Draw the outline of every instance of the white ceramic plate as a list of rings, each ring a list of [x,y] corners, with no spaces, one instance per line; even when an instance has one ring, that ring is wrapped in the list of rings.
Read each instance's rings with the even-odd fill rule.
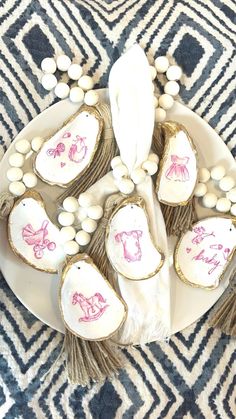
[[[13,254],[8,244],[6,230],[6,222],[0,222],[0,267],[10,287],[20,301],[39,319],[56,330],[63,332],[64,328],[60,315],[58,300],[58,279],[57,275],[44,274],[29,267]],[[174,106],[168,114],[168,118],[183,123],[194,140],[198,150],[200,167],[205,166],[209,167],[222,162],[230,173],[236,177],[236,167],[234,159],[224,143],[212,128],[201,118],[186,107],[176,102]],[[171,293],[172,297],[172,333],[182,330],[202,316],[218,299],[227,285],[227,280],[223,282],[215,291],[209,291],[192,288],[179,280],[172,267]],[[20,132],[15,141],[24,138],[30,139],[36,136],[48,137],[51,132],[55,130],[78,109],[79,105],[72,104],[68,99],[57,103],[44,111],[33,120]],[[0,174],[1,178],[0,191],[7,190],[8,184],[5,173],[9,167],[8,158],[14,147],[13,143],[9,148],[0,164]],[[51,188],[39,181],[37,191],[42,192],[47,204],[47,198],[50,188],[50,202],[53,194],[55,198],[62,190],[58,188]],[[210,215],[209,211],[198,207],[198,214],[201,218]],[[102,100],[107,100],[107,92],[104,88],[98,91]],[[47,207],[50,216],[53,212],[53,208]],[[169,247],[174,247],[172,242]]]

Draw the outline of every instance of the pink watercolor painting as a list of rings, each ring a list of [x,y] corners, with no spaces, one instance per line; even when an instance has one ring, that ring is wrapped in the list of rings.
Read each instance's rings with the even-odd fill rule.
[[[69,150],[68,156],[70,160],[76,163],[81,163],[86,156],[88,148],[85,144],[86,137],[82,137],[78,135],[76,136],[76,140],[72,141],[75,143],[73,144],[72,144]]]
[[[74,140],[73,140],[68,152],[68,156],[69,160],[75,163],[80,163],[83,161],[87,154],[88,148],[85,143],[86,137],[81,137],[80,135],[76,135]],[[65,145],[64,140],[67,139],[65,140],[71,139],[72,135],[69,131],[63,134],[63,135],[60,139],[60,141],[55,148],[51,148],[46,151],[47,155],[54,158],[59,157],[65,152]],[[60,166],[61,168],[65,167],[66,163],[62,162]]]
[[[55,148],[51,148],[47,150],[47,154],[48,156],[52,156],[53,158],[60,157],[60,156],[65,150],[65,145],[63,143],[59,143]]]
[[[38,230],[34,230],[31,224],[27,224],[22,230],[22,236],[24,240],[29,246],[33,246],[34,255],[36,259],[42,259],[44,252],[43,252],[46,248],[50,251],[54,251],[57,245],[53,242],[51,242],[45,237],[49,234],[48,233],[47,227],[49,223],[46,219],[42,224],[41,228]]]
[[[216,237],[214,232],[208,233],[210,232],[206,232],[205,228],[202,226],[198,226],[193,229],[194,233],[196,233],[196,236],[192,239],[192,243],[197,245],[201,243],[204,239],[210,236]]]
[[[133,262],[140,261],[142,257],[142,252],[140,243],[140,239],[144,233],[140,230],[133,230],[131,231],[124,231],[119,233],[115,235],[115,240],[119,243],[121,242],[123,247],[123,251],[124,257],[128,262]]]
[[[189,161],[189,157],[180,157],[176,155],[171,155],[171,159],[172,163],[171,166],[167,169],[166,174],[166,178],[173,181],[177,181],[184,182],[189,181],[190,176],[187,167],[186,167]]]
[[[81,293],[75,292],[73,295],[72,300],[72,304],[75,305],[78,303],[84,313],[83,317],[79,318],[79,322],[90,322],[98,320],[103,314],[109,306],[106,302],[106,301],[103,297],[99,292],[97,292],[92,296],[88,298],[87,298]]]

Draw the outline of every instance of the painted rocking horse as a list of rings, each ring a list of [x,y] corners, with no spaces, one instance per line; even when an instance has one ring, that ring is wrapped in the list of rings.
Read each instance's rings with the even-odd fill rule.
[[[99,319],[103,314],[109,305],[105,303],[107,302],[99,292],[98,292],[89,298],[87,298],[81,293],[75,292],[73,295],[72,300],[72,304],[75,305],[78,303],[84,313],[84,316],[79,318],[79,322],[91,322]]]

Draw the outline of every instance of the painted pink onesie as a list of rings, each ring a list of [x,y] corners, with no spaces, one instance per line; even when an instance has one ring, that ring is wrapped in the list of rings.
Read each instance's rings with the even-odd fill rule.
[[[124,231],[115,235],[115,240],[119,243],[121,242],[123,246],[124,258],[129,262],[131,262],[140,261],[142,257],[142,253],[140,244],[140,240],[139,240],[143,233],[141,230],[134,230],[130,231]]]

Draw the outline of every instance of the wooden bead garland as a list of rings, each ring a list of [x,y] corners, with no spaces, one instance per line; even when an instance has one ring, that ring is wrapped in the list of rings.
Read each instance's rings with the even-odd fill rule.
[[[119,156],[114,157],[111,162],[112,171],[115,179],[116,186],[118,187],[119,191],[127,195],[131,194],[134,190],[135,186],[143,182],[147,175],[152,176],[157,172],[159,159],[155,153],[150,153],[147,160],[142,163],[141,167],[134,169],[130,175],[128,169],[124,164]]]
[[[67,255],[76,255],[80,250],[80,246],[84,247],[90,242],[92,233],[94,233],[98,226],[97,221],[103,217],[103,208],[99,205],[94,205],[94,198],[88,192],[80,194],[78,200],[72,196],[66,198],[63,202],[63,211],[60,212],[58,216],[58,222],[62,227],[60,231],[61,238],[64,245],[64,250]]]
[[[17,151],[10,155],[9,160],[9,164],[11,167],[7,170],[6,175],[10,183],[9,186],[9,191],[13,196],[18,197],[22,196],[26,191],[27,188],[34,188],[37,184],[38,180],[36,174],[32,172],[23,173],[23,168],[27,155],[31,152],[37,152],[40,148],[44,140],[40,137],[34,137],[31,142],[25,139],[20,140],[15,143],[15,150]]]
[[[210,209],[214,209],[221,213],[226,213],[230,212],[234,217],[236,214],[236,190],[235,186],[236,182],[231,176],[226,175],[226,170],[223,165],[218,165],[213,167],[210,171],[206,168],[199,169],[199,181],[195,189],[195,198],[202,198],[202,202],[203,206]],[[211,180],[218,183],[218,187],[221,191],[225,193],[225,196],[217,197],[216,194],[208,191],[207,184]]]
[[[55,61],[54,58],[48,57],[42,60],[41,64],[41,68],[44,73],[41,80],[41,83],[44,88],[49,91],[53,89],[56,96],[61,99],[69,98],[73,103],[78,103],[83,102],[89,106],[95,106],[98,102],[99,98],[97,92],[93,91],[94,84],[93,79],[89,76],[83,74],[83,70],[81,66],[76,63],[72,63],[71,59],[67,55],[61,54]],[[73,81],[77,82],[77,85],[74,85],[70,88],[68,84],[63,81],[58,81],[54,74],[56,70],[63,72],[67,72],[67,76]]]
[[[180,67],[176,65],[170,65],[168,58],[165,56],[157,57],[154,63],[154,66],[150,66],[150,69],[152,80],[154,80],[157,74],[162,74],[166,73],[167,81],[164,87],[164,93],[158,97],[154,96],[155,97],[154,101],[155,111],[155,118],[156,122],[161,122],[165,121],[166,117],[166,111],[172,108],[174,101],[173,97],[179,93],[180,87],[178,81],[182,75],[182,71]]]

